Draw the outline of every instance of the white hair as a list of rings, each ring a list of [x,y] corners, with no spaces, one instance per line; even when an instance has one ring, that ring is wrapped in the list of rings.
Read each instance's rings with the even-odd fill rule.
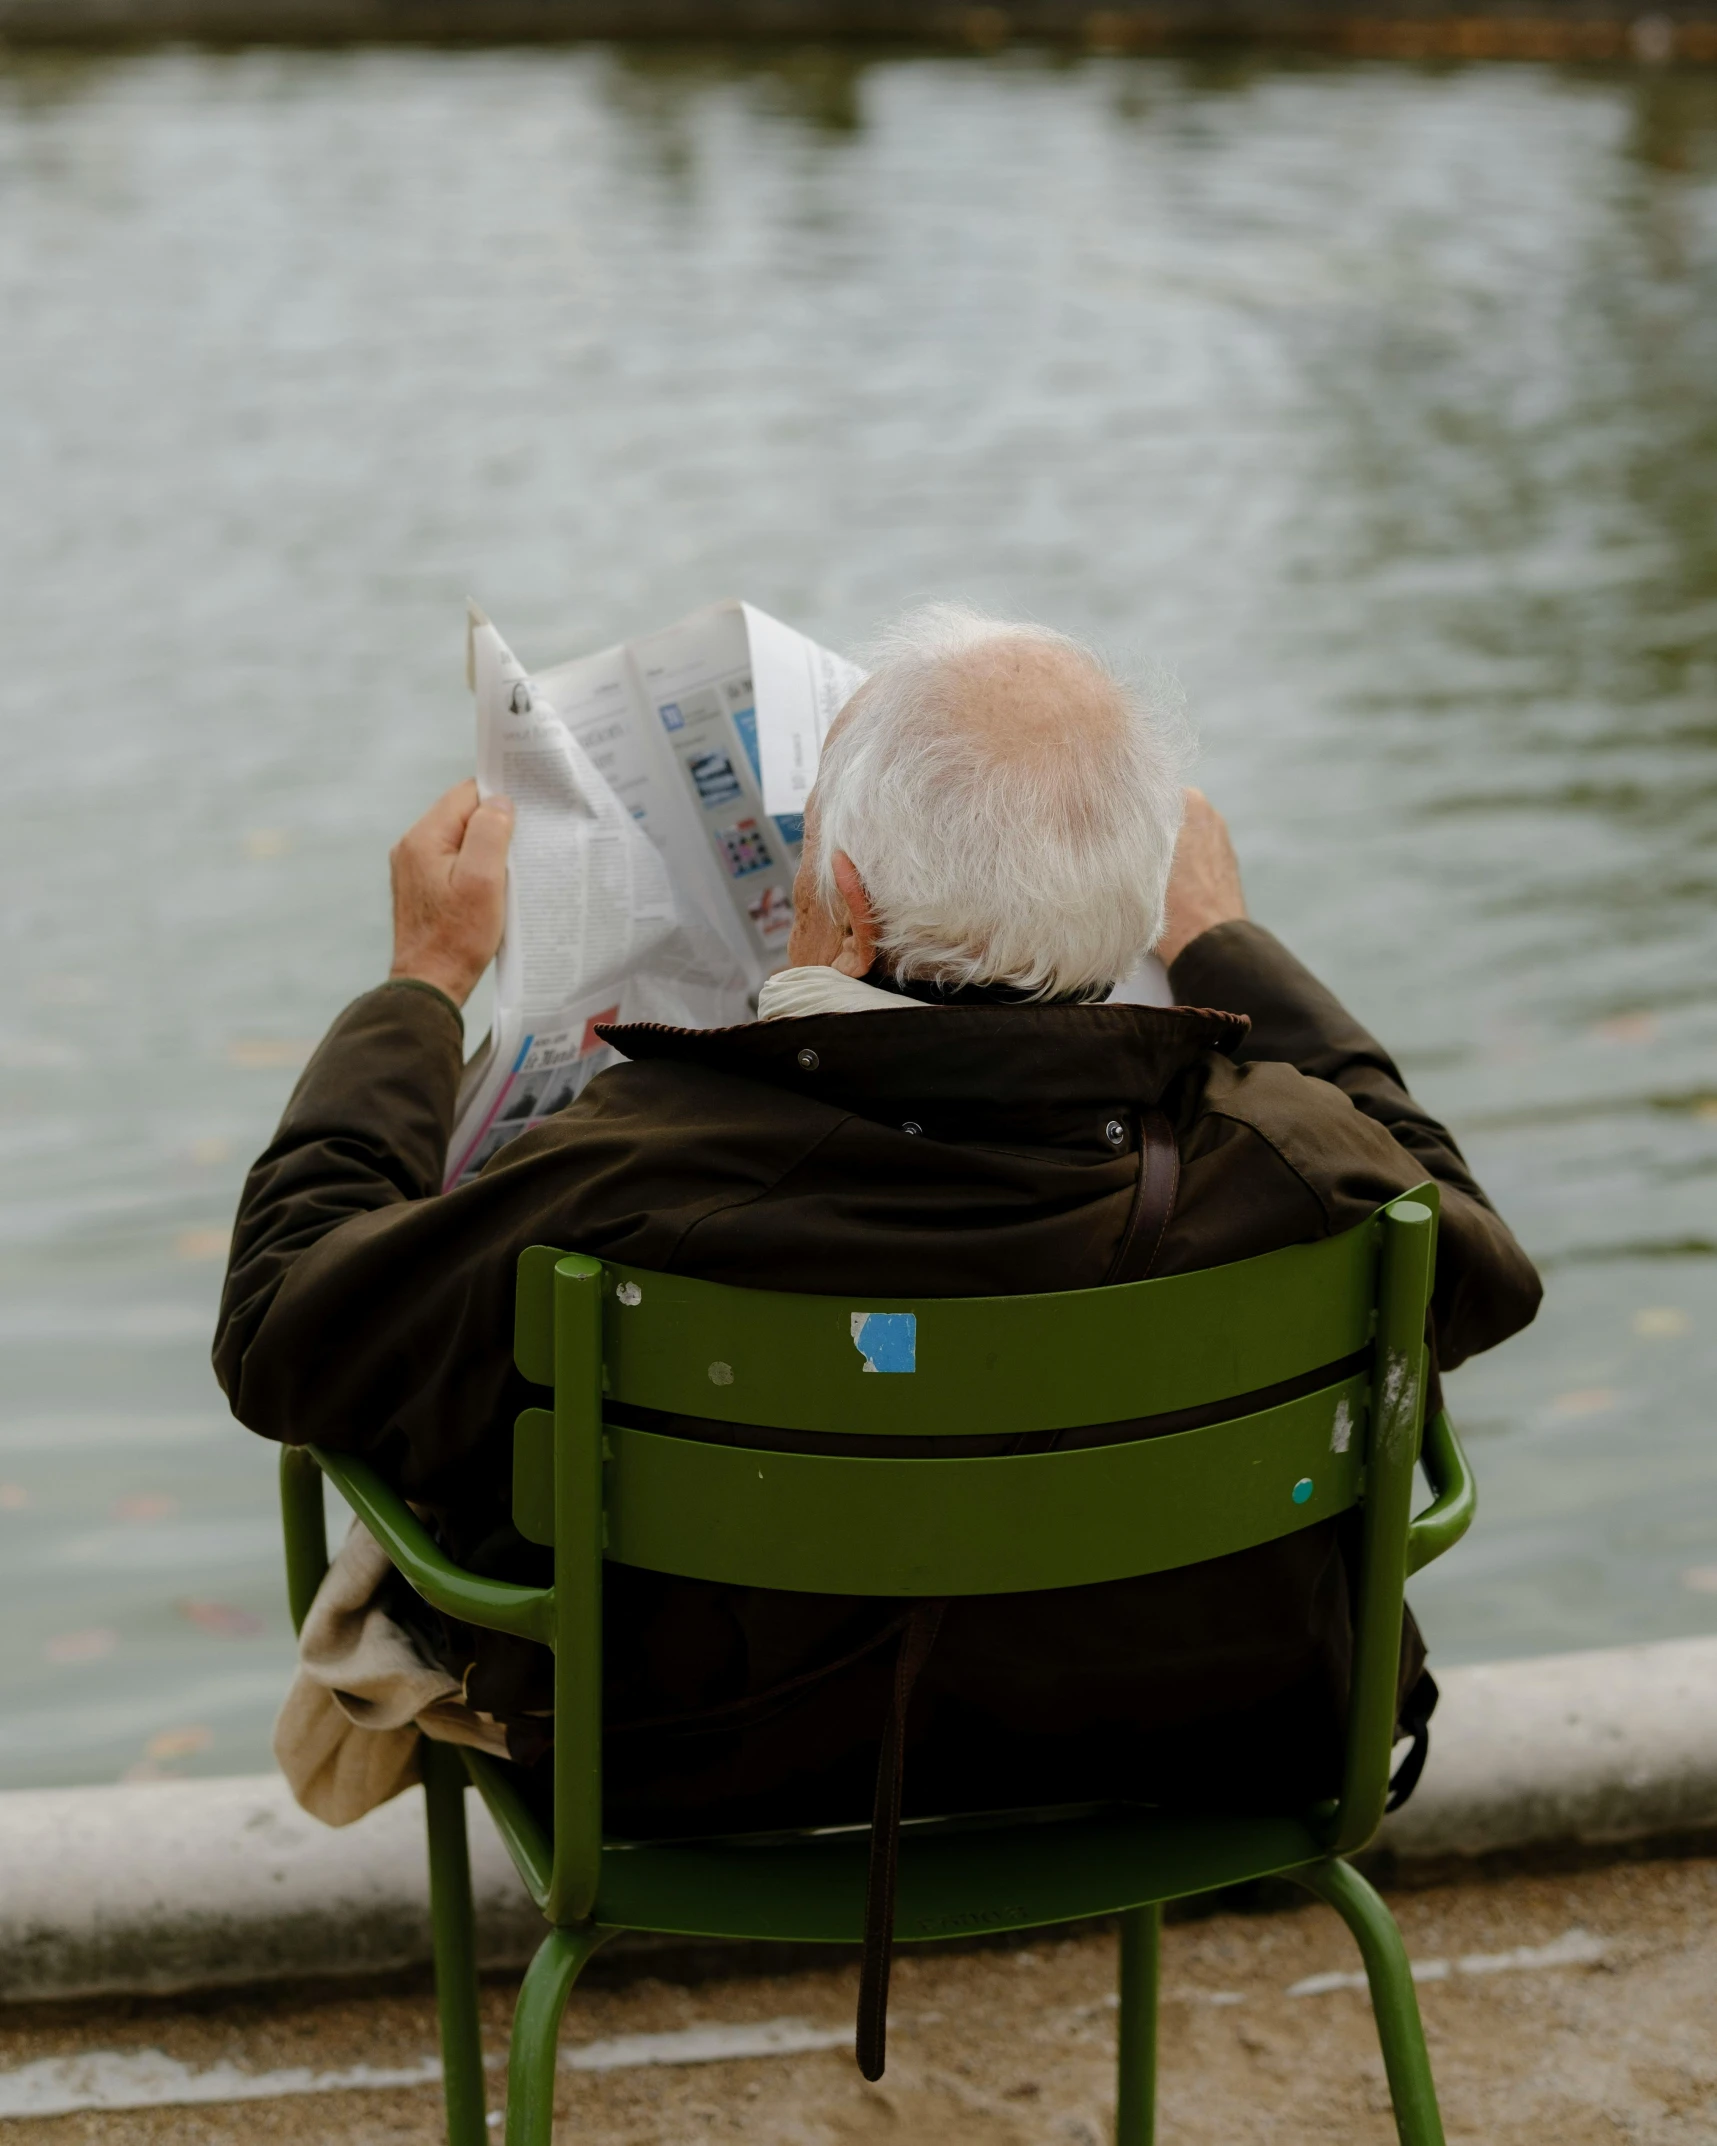
[[[1032,998],[1099,996],[1127,973],[1162,932],[1166,884],[1182,816],[1183,727],[1170,697],[1130,689],[1092,651],[1045,627],[996,620],[961,605],[938,604],[909,615],[884,637],[875,669],[821,759],[815,790],[814,881],[823,904],[838,915],[843,905],[833,877],[833,857],[844,850],[864,881],[880,926],[879,952],[894,976],[951,987],[1001,984]],[[973,653],[1007,643],[1063,654],[1073,695],[1113,711],[1113,722],[1075,720],[1034,740],[1002,740],[969,719],[974,684],[960,675]]]

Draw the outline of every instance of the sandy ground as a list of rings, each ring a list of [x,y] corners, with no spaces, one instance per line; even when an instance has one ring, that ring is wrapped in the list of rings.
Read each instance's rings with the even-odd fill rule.
[[[1628,1863],[1563,1875],[1517,1875],[1393,1895],[1412,1958],[1455,1963],[1420,1993],[1451,2143],[1684,2146],[1717,2138],[1717,1860]],[[1091,1936],[897,1961],[888,2075],[867,2087],[846,2051],[563,2076],[558,2131],[581,2146],[694,2146],[733,2139],[788,2146],[1108,2146],[1113,2118],[1113,1937]],[[1165,1934],[1161,2146],[1390,2142],[1395,2137],[1364,1993],[1287,1995],[1296,1980],[1358,1965],[1345,1931],[1325,1908],[1217,1915],[1172,1925]],[[21,2010],[0,2019],[0,2068],[80,2051],[156,2048],[195,2066],[227,2061],[251,2069],[409,2064],[434,2049],[434,2008],[426,1990]],[[438,2091],[418,2086],[219,2106],[18,2119],[0,2125],[0,2146],[308,2146],[439,2146]],[[618,1963],[575,1993],[564,2036],[568,2043],[703,2024],[795,2018],[838,2028],[851,2021],[854,1967],[673,1984]],[[1597,1963],[1473,1973],[1460,1960],[1550,1945],[1573,1930],[1591,1934]],[[488,2046],[502,2051],[513,1987],[499,1982],[484,1990]]]

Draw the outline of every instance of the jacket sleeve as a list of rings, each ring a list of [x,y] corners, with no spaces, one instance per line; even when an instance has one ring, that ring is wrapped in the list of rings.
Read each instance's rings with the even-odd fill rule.
[[[1240,1064],[1276,1061],[1339,1088],[1361,1114],[1380,1125],[1442,1192],[1434,1311],[1440,1363],[1445,1370],[1530,1324],[1542,1297],[1542,1284],[1523,1250],[1476,1182],[1450,1132],[1413,1098],[1392,1058],[1271,932],[1249,920],[1218,925],[1189,943],[1171,967],[1171,984],[1179,1001],[1247,1014],[1253,1025],[1235,1056]]]
[[[298,1082],[273,1140],[249,1173],[240,1201],[213,1351],[215,1373],[238,1419],[267,1436],[303,1442],[323,1434],[314,1417],[295,1422],[282,1411],[289,1380],[269,1356],[290,1336],[295,1374],[322,1337],[294,1330],[289,1304],[294,1276],[327,1237],[366,1216],[382,1224],[396,1211],[439,1193],[462,1064],[462,1022],[451,1000],[429,986],[395,982],[372,991],[349,1006],[334,1023]],[[339,1414],[335,1393],[328,1391],[330,1417]]]
[[[461,1024],[451,1002],[426,987],[391,985],[370,992],[342,1013],[306,1069],[272,1142],[251,1171],[240,1204],[214,1349],[215,1372],[237,1420],[263,1437],[364,1455],[402,1492],[468,1524],[477,1505],[494,1505],[517,1410],[541,1399],[512,1362],[518,1253],[534,1244],[565,1245],[651,1267],[671,1266],[679,1240],[704,1212],[756,1197],[784,1167],[766,1151],[760,1166],[733,1129],[755,1124],[755,1104],[733,1085],[688,1098],[672,1068],[619,1066],[599,1076],[552,1126],[518,1136],[479,1174],[444,1194],[440,1187],[461,1072]]]

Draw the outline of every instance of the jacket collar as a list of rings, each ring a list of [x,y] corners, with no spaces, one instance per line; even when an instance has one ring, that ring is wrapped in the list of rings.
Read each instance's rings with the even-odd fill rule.
[[[671,1060],[757,1081],[871,1115],[919,1105],[931,1110],[973,1104],[1038,1110],[1149,1107],[1159,1102],[1170,1083],[1208,1051],[1232,1053],[1250,1028],[1246,1016],[1214,1010],[1117,1005],[955,1005],[939,1007],[927,1021],[913,1004],[890,1010],[788,1017],[723,1029],[695,1030],[640,1023],[600,1025],[596,1033],[631,1060]]]

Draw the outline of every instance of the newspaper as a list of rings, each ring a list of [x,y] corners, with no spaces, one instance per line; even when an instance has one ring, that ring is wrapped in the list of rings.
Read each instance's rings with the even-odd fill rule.
[[[565,1107],[617,1056],[596,1033],[603,1022],[642,1020],[703,1028],[747,1021],[763,979],[785,961],[805,802],[828,725],[866,675],[858,667],[746,603],[726,602],[697,612],[668,629],[535,674],[525,672],[487,617],[471,609],[467,677],[476,697],[478,791],[510,795],[516,810],[492,1030],[462,1082],[445,1182],[455,1185],[478,1170],[507,1142]]]

